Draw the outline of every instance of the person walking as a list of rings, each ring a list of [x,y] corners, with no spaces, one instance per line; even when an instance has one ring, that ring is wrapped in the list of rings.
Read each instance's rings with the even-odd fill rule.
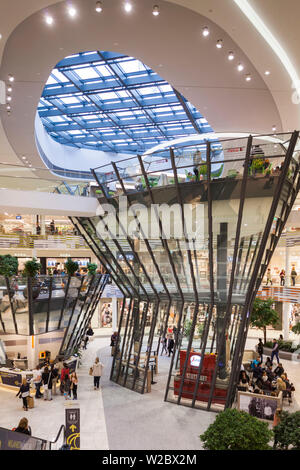
[[[279,275],[280,277],[280,286],[285,286],[285,271],[286,270],[282,269]]]
[[[99,389],[100,381],[102,374],[104,365],[101,363],[98,357],[96,357],[95,361],[92,367],[92,375],[94,379],[94,390]]]
[[[58,368],[56,364],[52,364],[51,366],[52,384],[52,395],[56,395],[57,393],[57,389],[56,391],[58,379],[59,373]]]
[[[71,373],[70,379],[71,383],[70,387],[73,395],[73,400],[77,400],[77,394],[78,378],[76,373],[75,371]]]
[[[70,398],[71,388],[71,381],[69,375],[70,374],[65,374],[63,381],[63,388],[64,392],[63,393],[66,401],[67,400]]]
[[[23,417],[19,422],[18,427],[13,429],[14,432],[17,432],[29,435],[31,435],[31,428],[29,427],[27,418]]]
[[[267,271],[267,273],[266,278],[267,278],[266,282],[266,286],[268,286],[269,281],[272,286],[272,280],[271,271],[270,267]]]
[[[65,363],[63,363],[63,367],[61,371],[60,380],[60,391],[62,396],[64,393],[64,381],[65,375],[69,375],[70,371],[68,365]]]
[[[168,354],[167,347],[167,339],[165,336],[164,339],[163,337],[161,341],[162,345],[162,348],[161,355],[163,355],[164,350],[166,355]]]
[[[295,286],[297,275],[297,273],[294,267],[293,267],[291,271],[291,276],[292,286]]]
[[[271,362],[273,366],[273,362],[274,356],[276,357],[278,365],[280,363],[279,358],[279,347],[278,343],[276,339],[273,339],[273,346],[271,354]]]
[[[37,399],[41,398],[43,395],[40,390],[42,384],[41,367],[39,364],[35,367],[37,368],[33,370],[33,383],[35,387],[36,390],[35,397]]]
[[[26,411],[28,411],[28,405],[27,398],[29,397],[30,393],[30,386],[25,377],[22,380],[22,384],[19,389],[18,394],[17,392],[16,397],[18,397],[22,398],[23,402],[23,409]]]
[[[42,374],[42,379],[44,390],[44,400],[47,401],[51,401],[52,399],[52,375],[51,371],[46,365]]]
[[[168,341],[168,345],[167,347],[169,353],[168,356],[169,358],[170,356],[173,351],[174,345],[174,340],[171,336]]]
[[[257,351],[260,357],[260,362],[262,365],[263,361],[263,353],[264,351],[262,339],[259,339],[259,342],[257,346]]]

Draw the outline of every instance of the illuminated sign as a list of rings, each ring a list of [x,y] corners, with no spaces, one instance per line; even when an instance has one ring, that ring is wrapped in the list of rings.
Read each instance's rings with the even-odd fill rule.
[[[193,355],[192,357],[191,355],[190,361],[190,365],[194,367],[198,367],[200,366],[201,356],[199,355]]]

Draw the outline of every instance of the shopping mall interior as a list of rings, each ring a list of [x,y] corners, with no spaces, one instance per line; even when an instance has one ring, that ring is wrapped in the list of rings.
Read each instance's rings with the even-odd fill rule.
[[[300,448],[299,436],[283,447],[280,435],[291,418],[296,436],[300,422],[300,124],[299,0],[290,0],[0,0],[0,448],[12,450],[95,450],[99,451],[158,450],[200,451],[232,449],[228,443],[213,448],[208,436],[225,413],[238,413],[267,435],[266,443],[239,444],[238,450]]]

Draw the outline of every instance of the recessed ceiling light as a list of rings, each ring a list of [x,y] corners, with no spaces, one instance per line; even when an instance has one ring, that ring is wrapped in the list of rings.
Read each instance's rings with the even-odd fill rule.
[[[96,12],[100,13],[101,11],[102,13],[102,3],[101,1],[97,1],[96,3],[96,7],[95,8]]]
[[[124,8],[127,13],[131,12],[132,10],[132,4],[128,1],[126,1],[124,5]]]
[[[73,18],[74,17],[77,15],[77,11],[73,6],[69,6],[68,8],[68,12],[69,16]]]
[[[45,20],[48,25],[52,25],[54,21],[53,17],[49,16],[51,15],[46,15],[45,18]]]
[[[207,36],[211,33],[210,32],[207,26],[205,27],[204,27],[202,31],[202,35],[206,37]]]
[[[6,107],[7,111],[10,111],[11,110],[11,106],[8,104]]]
[[[250,74],[247,74],[245,79],[247,80],[245,81],[251,81],[252,78]]]
[[[7,92],[10,92],[8,93],[12,92],[12,87],[9,85],[7,88]]]
[[[268,71],[265,71],[265,75],[270,75],[270,71],[266,70]]]
[[[6,100],[7,98],[7,102],[8,100],[9,102],[13,99],[12,98],[11,96],[7,96]]]
[[[22,159],[25,160],[26,160],[26,156],[23,156]]]
[[[234,58],[235,57],[233,51],[229,51],[228,56],[228,60],[232,61]]]
[[[223,47],[223,40],[221,39],[219,39],[216,44],[216,46],[219,50],[220,49]]]
[[[244,69],[244,68],[243,64],[240,63],[237,67],[238,71],[243,71]]]
[[[159,7],[158,5],[154,5],[153,8],[152,14],[155,16],[158,16],[160,14]]]
[[[276,125],[273,125],[272,127],[272,131],[275,132],[277,128],[276,129]]]
[[[14,81],[14,77],[10,74],[8,75],[8,79],[11,83],[12,82]]]
[[[2,34],[0,34],[0,41],[2,38]]]

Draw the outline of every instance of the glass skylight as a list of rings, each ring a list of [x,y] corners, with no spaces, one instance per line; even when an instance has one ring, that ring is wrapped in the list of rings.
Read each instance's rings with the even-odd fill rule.
[[[71,146],[97,149],[109,152],[141,153],[159,143],[182,136],[194,135],[204,132],[213,132],[206,120],[191,103],[173,89],[171,85],[139,60],[118,53],[102,51],[91,51],[66,57],[56,65],[46,83],[38,107],[38,112],[46,131],[59,143]]]

